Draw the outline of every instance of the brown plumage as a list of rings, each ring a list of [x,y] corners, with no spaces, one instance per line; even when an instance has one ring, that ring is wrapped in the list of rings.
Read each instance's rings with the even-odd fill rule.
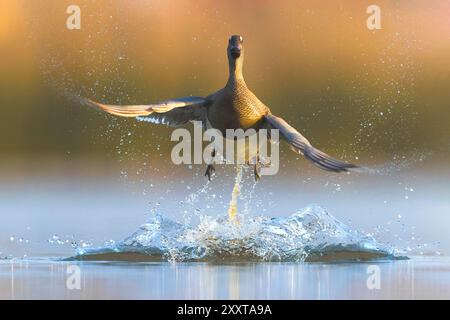
[[[271,114],[270,109],[255,96],[248,88],[244,80],[242,71],[244,58],[243,39],[238,35],[233,35],[229,40],[227,51],[229,66],[229,77],[225,87],[205,98],[199,97],[188,97],[165,101],[157,104],[126,106],[120,106],[101,104],[88,99],[83,100],[86,105],[92,106],[118,116],[133,117],[149,122],[166,124],[170,126],[179,126],[193,120],[202,121],[204,128],[211,127],[220,130],[224,136],[226,129],[279,129],[281,138],[288,142],[294,151],[305,156],[309,160],[322,169],[335,172],[347,171],[358,166],[340,161],[313,147],[306,138],[284,120]],[[209,165],[205,175],[210,179],[214,169],[213,165]],[[255,167],[255,178],[259,179],[258,171]]]

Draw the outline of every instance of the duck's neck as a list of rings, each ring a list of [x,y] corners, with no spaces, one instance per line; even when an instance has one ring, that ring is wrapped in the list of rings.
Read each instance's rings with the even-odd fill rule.
[[[235,86],[238,84],[244,84],[245,86],[245,83],[242,70],[243,66],[243,57],[241,57],[237,59],[229,59],[229,75],[228,79],[227,86]]]

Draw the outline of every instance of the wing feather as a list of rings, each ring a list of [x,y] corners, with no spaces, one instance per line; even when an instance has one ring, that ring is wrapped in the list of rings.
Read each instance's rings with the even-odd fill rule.
[[[349,169],[358,168],[358,166],[338,160],[319,150],[313,147],[309,141],[294,128],[287,123],[284,119],[275,116],[271,114],[267,114],[265,118],[270,127],[280,130],[280,136],[288,142],[293,150],[294,151],[303,155],[317,166],[324,170],[336,172],[348,171]]]
[[[116,116],[137,118],[139,120],[159,124],[165,124],[171,126],[178,126],[190,121],[196,120],[201,121],[205,121],[205,116],[206,114],[204,106],[205,99],[202,97],[191,96],[189,97],[179,98],[165,101],[156,104],[140,105],[114,105],[104,104],[88,99],[83,99],[83,104],[98,109],[105,111]]]

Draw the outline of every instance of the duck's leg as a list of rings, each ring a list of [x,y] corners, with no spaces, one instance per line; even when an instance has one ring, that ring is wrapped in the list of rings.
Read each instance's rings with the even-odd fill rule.
[[[259,164],[255,164],[254,167],[254,177],[256,182],[259,182],[261,180],[260,171],[260,166]]]
[[[232,193],[231,201],[230,202],[228,212],[229,219],[230,221],[234,221],[236,220],[237,210],[237,205],[238,197],[240,193],[240,191],[242,176],[243,167],[242,165],[238,165],[236,166],[237,172],[234,187]]]
[[[209,166],[208,164],[205,174],[205,176],[207,176],[209,181],[211,181],[211,178],[215,171],[215,169],[213,165],[211,163]]]
[[[261,167],[259,160],[259,155],[256,159],[256,163],[254,165],[254,177],[256,182],[259,182],[261,179],[260,171]]]
[[[207,176],[209,181],[211,181],[211,178],[212,176],[215,172],[215,168],[213,164],[209,164],[207,167],[205,174],[205,176]],[[216,151],[214,148],[212,154],[213,159],[214,159],[216,155]]]

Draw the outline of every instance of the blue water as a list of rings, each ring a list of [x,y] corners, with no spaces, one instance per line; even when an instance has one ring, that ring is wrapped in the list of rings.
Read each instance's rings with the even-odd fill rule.
[[[267,178],[255,186],[245,188],[238,204],[239,224],[230,224],[225,216],[233,177],[214,180],[205,188],[203,179],[180,177],[176,171],[143,194],[140,185],[100,179],[29,180],[25,183],[0,184],[0,258],[7,258],[0,261],[0,298],[121,298],[242,299],[419,298],[449,298],[450,264],[445,255],[450,247],[448,234],[449,216],[449,192],[448,175],[409,175],[402,177],[371,177],[370,183],[354,179],[347,184],[347,176],[329,178],[311,177],[304,173],[293,176],[292,180]],[[81,290],[67,290],[68,269],[74,266],[81,268]],[[378,291],[367,288],[368,268],[377,265],[380,269],[381,287]],[[341,263],[344,261],[370,261],[361,263]],[[175,175],[180,183],[173,185]],[[408,255],[408,260],[396,259]],[[321,204],[308,206],[311,202]]]

